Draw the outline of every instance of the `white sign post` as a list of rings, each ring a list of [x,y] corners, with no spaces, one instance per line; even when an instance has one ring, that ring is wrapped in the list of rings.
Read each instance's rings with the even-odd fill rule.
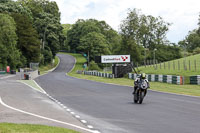
[[[101,63],[129,63],[130,61],[130,55],[103,55],[105,56],[101,56]]]

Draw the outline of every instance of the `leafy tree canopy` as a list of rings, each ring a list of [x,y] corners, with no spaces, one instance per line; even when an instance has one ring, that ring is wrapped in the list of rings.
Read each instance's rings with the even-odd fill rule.
[[[187,51],[193,53],[191,52],[198,53],[195,51],[199,48],[200,48],[200,14],[199,16],[199,20],[198,24],[199,26],[196,30],[195,28],[194,30],[189,32],[187,36],[182,40],[178,42],[180,43],[178,43],[180,47],[182,47],[183,50]]]
[[[34,29],[31,21],[27,16],[20,14],[13,13],[12,16],[14,19],[16,23],[17,30],[16,32],[18,36],[18,40],[17,44],[18,50],[19,48],[22,53],[22,54],[26,59],[28,65],[31,62],[39,62],[40,60],[40,44],[39,37],[36,30]]]
[[[104,40],[108,41],[107,42],[106,44],[108,45],[107,47],[109,51],[108,53],[102,52],[105,54],[110,54],[110,53],[115,51],[117,45],[120,45],[120,37],[117,32],[112,29],[105,21],[100,21],[93,19],[83,20],[81,19],[77,21],[67,33],[67,44],[69,45],[72,52],[81,52],[80,48],[81,46],[82,45],[80,40],[86,35],[90,33],[96,33],[100,34],[104,36]]]
[[[0,65],[5,68],[6,65],[8,65],[12,68],[10,69],[15,69],[16,67],[16,66],[20,65],[21,61],[20,62],[20,57],[21,53],[19,51],[16,47],[17,39],[15,23],[12,17],[8,16],[10,15],[0,13]]]
[[[126,19],[122,21],[122,23],[120,26],[120,32],[122,39],[121,50],[118,52],[132,55],[132,60],[136,62],[140,62],[144,59],[153,59],[153,55],[154,49],[162,49],[162,51],[167,53],[170,48],[171,52],[173,52],[176,48],[172,46],[171,45],[166,39],[166,34],[170,25],[170,24],[166,22],[160,17],[154,17],[150,15],[146,16],[147,15],[142,14],[140,10],[134,9],[133,10],[129,9],[128,15]],[[159,59],[163,61],[171,59],[170,55],[169,54],[165,54],[165,57]],[[158,54],[160,53],[158,52],[157,52],[157,56],[163,56]],[[176,55],[172,57],[176,58]],[[168,49],[164,49],[167,47]]]

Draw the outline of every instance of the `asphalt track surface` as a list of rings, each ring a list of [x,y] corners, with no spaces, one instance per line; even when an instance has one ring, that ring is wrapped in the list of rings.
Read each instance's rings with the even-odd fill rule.
[[[200,98],[191,97],[187,96],[182,96],[157,92],[149,91],[147,95],[144,100],[143,104],[134,104],[132,98],[133,87],[128,87],[113,85],[101,83],[69,77],[65,73],[70,71],[73,67],[75,61],[73,57],[68,55],[64,55],[58,54],[61,61],[60,64],[55,71],[46,75],[40,77],[36,79],[37,83],[48,93],[65,105],[69,107],[77,114],[78,114],[92,125],[102,133],[200,133]]]
[[[76,119],[69,113],[55,102],[51,100],[44,94],[40,92],[35,90],[24,84],[17,81],[14,75],[0,75],[0,123],[3,122],[13,123],[34,124],[38,124],[52,126],[67,128],[86,133],[90,133],[86,131],[79,128],[77,128],[77,126],[85,128],[88,128]],[[7,105],[11,107],[13,108],[10,108],[2,104],[1,100]],[[71,126],[71,124],[75,125],[76,126]],[[1,127],[0,129],[0,133],[1,133]]]

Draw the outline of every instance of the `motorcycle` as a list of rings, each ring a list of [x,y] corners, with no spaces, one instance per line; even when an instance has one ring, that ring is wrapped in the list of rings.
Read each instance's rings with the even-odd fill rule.
[[[146,95],[148,86],[146,81],[143,79],[141,79],[140,83],[139,83],[135,93],[134,96],[133,101],[134,99],[134,103],[137,103],[142,104],[143,100]]]

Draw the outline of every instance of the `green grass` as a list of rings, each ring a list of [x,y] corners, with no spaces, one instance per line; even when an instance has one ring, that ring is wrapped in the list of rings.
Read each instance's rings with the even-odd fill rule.
[[[188,56],[188,57],[175,60],[174,60],[167,62],[159,64],[157,64],[157,70],[156,68],[156,64],[154,67],[153,65],[144,67],[144,66],[138,68],[140,71],[146,73],[151,74],[155,74],[172,75],[178,75],[187,77],[189,76],[196,75],[200,75],[200,54],[196,54],[198,55]],[[185,62],[185,66],[187,67],[184,67],[184,60]],[[195,61],[196,63],[196,70],[195,67]],[[187,69],[184,69],[185,68]]]
[[[40,87],[39,88],[33,80],[20,80],[20,82],[22,82],[31,86],[36,89],[41,90],[39,91],[43,91]]]
[[[55,63],[53,64],[54,65],[50,64],[44,66],[40,66],[39,69],[41,75],[48,73],[48,70],[50,70],[56,67],[59,61],[59,59],[56,55],[55,59]]]
[[[39,125],[23,124],[18,124],[4,123],[0,123],[0,133],[78,133],[78,132],[71,130],[63,128],[53,127]]]
[[[81,74],[76,74],[76,71],[79,70],[85,70],[83,68],[83,64],[87,61],[85,57],[84,57],[80,54],[68,53],[62,52],[58,52],[61,54],[67,54],[72,56],[76,58],[76,64],[73,70],[69,73],[67,74],[70,76],[75,76],[75,77],[79,75]]]
[[[81,70],[83,69],[82,66],[85,61],[86,61],[84,57],[80,54],[78,54],[64,53],[74,56],[76,58],[77,64],[76,63],[74,70],[67,74],[70,76],[78,78],[91,80],[99,82],[108,83],[116,84],[118,85],[133,86],[133,80],[126,78],[121,78],[111,79],[100,77],[87,75],[77,74],[76,73],[77,70]],[[167,92],[171,93],[182,94],[196,96],[200,96],[200,86],[198,85],[177,85],[164,83],[154,82],[150,82],[151,89],[150,87],[150,89],[158,91]],[[160,74],[162,74],[161,72]]]

